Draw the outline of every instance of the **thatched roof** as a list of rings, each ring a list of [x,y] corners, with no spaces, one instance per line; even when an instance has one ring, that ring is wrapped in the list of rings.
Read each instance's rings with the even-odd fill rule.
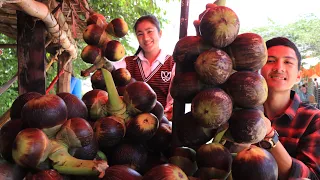
[[[54,16],[57,16],[58,11],[57,10],[59,7],[67,22],[72,35],[72,39],[81,39],[83,30],[86,26],[85,20],[89,15],[88,8],[89,10],[88,4],[86,0],[64,0],[62,4],[54,0],[47,0],[41,2],[46,4]],[[4,2],[0,2],[0,33],[4,34],[16,40],[17,36],[17,19],[16,12],[17,8],[14,4],[23,0],[4,0]]]

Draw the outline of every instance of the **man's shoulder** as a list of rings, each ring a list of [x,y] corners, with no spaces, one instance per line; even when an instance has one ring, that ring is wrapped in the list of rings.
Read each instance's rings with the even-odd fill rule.
[[[320,110],[316,107],[313,105],[309,103],[301,102],[299,107],[297,113],[302,113],[312,115],[318,116],[320,119]]]

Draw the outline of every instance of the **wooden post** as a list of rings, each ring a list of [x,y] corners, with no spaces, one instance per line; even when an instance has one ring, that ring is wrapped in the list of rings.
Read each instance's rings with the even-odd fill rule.
[[[27,92],[38,92],[45,95],[45,62],[44,64],[45,56],[45,27],[43,22],[36,19],[28,15],[23,12],[17,11],[17,28],[18,32],[17,37],[17,45],[18,67],[18,89],[20,95]]]
[[[177,121],[179,121],[179,117],[184,114],[185,110],[185,102],[174,100],[173,109],[172,129],[172,145],[173,149],[177,147],[181,146],[181,142],[179,140],[177,136],[177,132],[176,127]],[[183,38],[183,37],[187,36],[189,9],[189,0],[181,0],[181,7],[180,24],[180,28],[179,39]],[[180,72],[180,69],[179,64],[176,64],[176,68],[175,72],[176,74]]]
[[[187,36],[188,23],[189,13],[189,0],[181,0],[181,7],[180,24],[180,28],[179,39],[183,38],[183,37]]]
[[[0,48],[16,48],[17,46],[17,44],[0,44]]]
[[[70,56],[71,55],[67,52],[63,52],[60,56],[58,56],[59,61],[58,66],[58,74],[64,67],[64,73],[59,77],[57,85],[57,93],[62,92],[70,92],[70,85],[72,69],[72,62],[70,62],[65,66],[64,66],[65,64],[68,60]]]

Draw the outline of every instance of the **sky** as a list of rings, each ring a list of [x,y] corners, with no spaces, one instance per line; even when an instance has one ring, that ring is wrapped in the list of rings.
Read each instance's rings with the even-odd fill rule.
[[[268,19],[270,19],[276,23],[283,24],[287,24],[296,20],[300,17],[307,14],[313,13],[320,17],[320,5],[319,0],[267,0],[269,1],[261,0],[226,0],[226,6],[232,9],[237,14],[240,21],[240,28],[250,29],[250,28],[262,26],[267,25]],[[167,12],[167,16],[170,21],[170,24],[166,25],[163,29],[162,39],[160,45],[164,50],[170,54],[172,53],[175,45],[178,40],[179,36],[180,22],[180,16],[181,6],[180,2],[173,2],[168,5],[163,5],[163,7]],[[195,29],[193,26],[193,21],[197,19],[199,14],[205,10],[206,4],[214,2],[214,0],[189,0],[189,6],[188,35],[195,35]]]

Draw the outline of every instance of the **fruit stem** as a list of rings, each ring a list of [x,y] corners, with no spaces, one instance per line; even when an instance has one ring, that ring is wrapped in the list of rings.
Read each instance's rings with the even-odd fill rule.
[[[98,158],[101,158],[99,159],[107,161],[107,157],[106,156],[102,151],[98,150],[97,154]]]
[[[99,175],[99,178],[103,178],[105,171],[108,167],[108,165],[107,161],[101,160],[86,160],[78,159],[72,156],[68,153],[68,146],[62,142],[54,140],[51,140],[52,149],[49,155],[49,159],[51,160],[53,164],[53,168],[62,174],[79,175]]]
[[[126,105],[122,99],[120,97],[114,83],[111,73],[107,70],[103,68],[101,68],[106,86],[106,89],[108,93],[108,102],[106,105],[106,111],[110,114],[121,118],[125,120],[130,117],[127,111]]]
[[[229,124],[228,123],[224,123],[226,124],[221,125],[218,129],[214,138],[213,143],[220,143],[224,135],[228,129],[229,128]]]
[[[226,0],[217,0],[213,3],[219,6],[226,6]]]
[[[106,60],[105,59],[101,57],[98,61],[88,68],[83,71],[81,71],[81,75],[84,77],[86,77],[90,75],[90,73],[92,73],[98,69],[102,68],[106,62]]]

